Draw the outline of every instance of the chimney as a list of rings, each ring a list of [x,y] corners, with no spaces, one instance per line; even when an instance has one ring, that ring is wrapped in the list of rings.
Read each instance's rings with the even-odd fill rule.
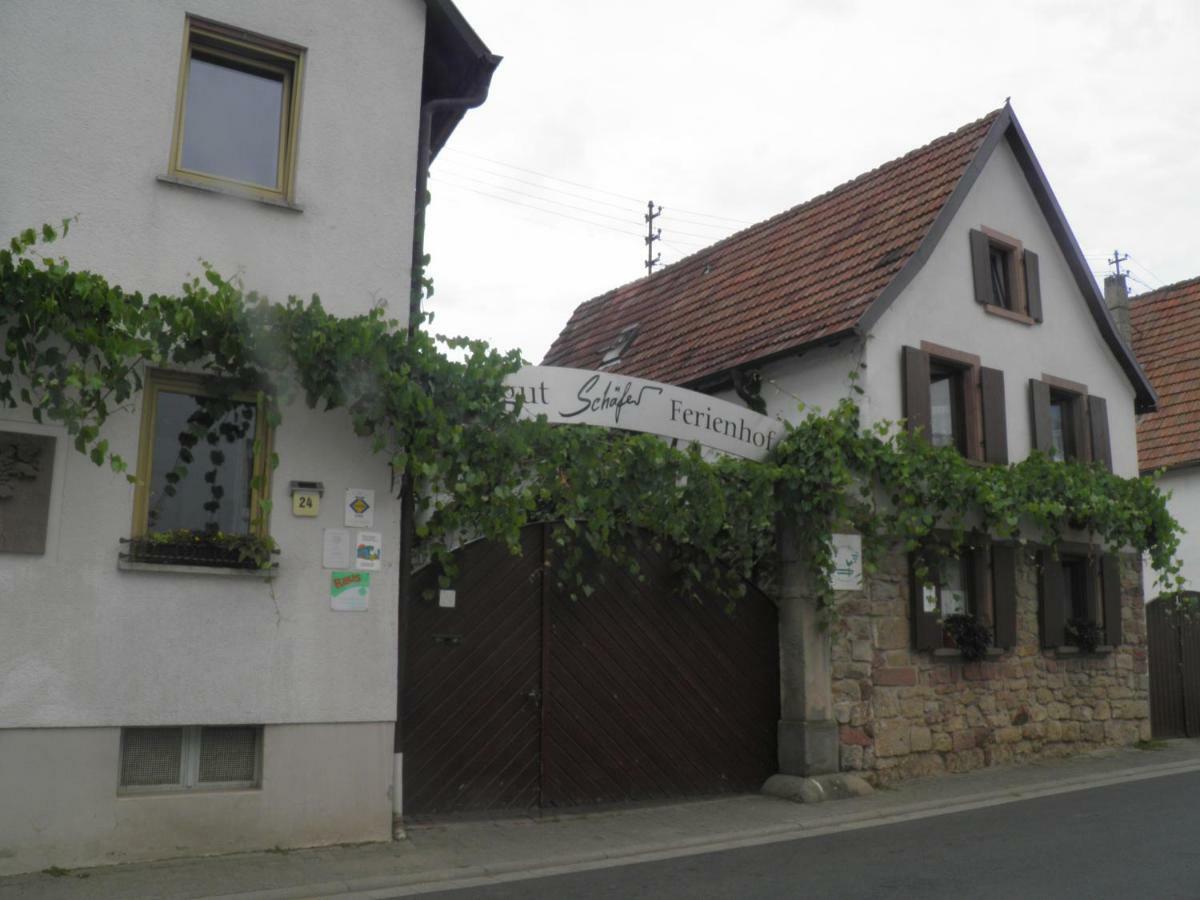
[[[1113,318],[1119,333],[1127,346],[1132,346],[1129,296],[1126,281],[1126,276],[1123,274],[1107,275],[1104,280],[1104,294],[1106,304]]]

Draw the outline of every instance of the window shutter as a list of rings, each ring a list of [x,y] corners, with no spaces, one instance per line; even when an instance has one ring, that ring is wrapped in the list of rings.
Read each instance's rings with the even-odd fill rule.
[[[1042,302],[1040,292],[1040,285],[1039,264],[1037,255],[1031,251],[1026,250],[1023,254],[1027,309],[1029,316],[1037,322],[1043,322]]]
[[[1042,647],[1055,648],[1065,644],[1066,596],[1065,575],[1060,561],[1054,558],[1050,550],[1045,550],[1040,553],[1041,573],[1041,629]]]
[[[1009,545],[993,544],[991,549],[992,557],[992,575],[994,627],[994,642],[997,647],[1012,648],[1017,644],[1017,621],[1016,574],[1017,548]]]
[[[971,250],[975,299],[977,303],[987,304],[992,302],[992,295],[990,265],[990,246],[988,237],[980,230],[971,230],[969,234]]]
[[[929,612],[924,611],[923,596],[924,592],[922,584],[916,576],[917,556],[910,556],[910,590],[914,645],[916,650],[932,650],[943,646],[943,630],[940,620],[940,610]]]
[[[929,353],[907,346],[903,348],[903,355],[905,415],[910,433],[916,433],[919,428],[923,436],[927,439],[931,428],[930,384],[930,362]]]
[[[1031,408],[1033,429],[1033,448],[1049,455],[1053,449],[1052,428],[1050,410],[1050,389],[1049,385],[1037,379],[1030,379]]]
[[[984,367],[980,369],[984,447],[984,458],[987,462],[1005,464],[1009,461],[1008,455],[1003,371]]]
[[[1087,403],[1092,452],[1092,460],[1099,463],[1108,471],[1112,472],[1112,462],[1110,440],[1106,402],[1103,398],[1089,395],[1087,399]]]
[[[1113,554],[1107,554],[1101,558],[1101,587],[1103,602],[1105,640],[1108,645],[1115,647],[1122,644],[1121,600],[1120,558]]]

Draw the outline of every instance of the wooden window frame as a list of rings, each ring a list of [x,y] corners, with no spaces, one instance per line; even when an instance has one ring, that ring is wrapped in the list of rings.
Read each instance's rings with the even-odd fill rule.
[[[1047,452],[1052,443],[1052,425],[1048,409],[1055,401],[1055,397],[1072,400],[1071,423],[1076,454],[1070,459],[1084,463],[1095,462],[1112,472],[1111,436],[1108,423],[1107,404],[1104,398],[1089,393],[1086,385],[1063,378],[1043,373],[1040,379],[1031,379],[1032,448]],[[1046,408],[1043,422],[1041,408],[1044,404]]]
[[[1040,287],[1040,268],[1037,254],[1027,250],[1019,239],[989,227],[982,225],[970,232],[975,298],[977,303],[983,307],[985,313],[1027,325],[1033,325],[1042,322],[1042,309]],[[991,253],[994,249],[1004,252],[1010,292],[1011,308],[996,302],[991,283]]]
[[[192,15],[186,15],[168,170],[169,176],[182,183],[213,190],[230,191],[248,197],[276,203],[292,204],[294,195],[305,48],[266,36]],[[250,71],[259,71],[282,77],[283,87],[276,185],[272,187],[184,168],[182,162],[188,77],[192,55],[198,47],[204,55],[218,58]]]
[[[1042,648],[1060,651],[1067,647],[1064,627],[1073,617],[1072,601],[1063,561],[1071,565],[1084,565],[1086,569],[1085,595],[1086,619],[1101,628],[1105,636],[1105,646],[1116,646],[1122,641],[1120,564],[1117,555],[1098,552],[1097,548],[1086,544],[1062,542],[1052,551],[1048,548],[1041,550],[1039,586],[1039,630]]]
[[[136,539],[146,536],[149,531],[148,521],[158,394],[163,391],[203,397],[224,396],[214,386],[220,379],[200,374],[153,368],[147,368],[143,381],[143,406],[140,426],[131,536]],[[251,474],[250,523],[249,534],[265,538],[269,533],[268,518],[262,509],[263,501],[270,499],[270,461],[273,444],[273,431],[267,421],[265,400],[262,396],[243,391],[232,394],[231,400],[256,404],[255,449]]]
[[[931,367],[935,365],[956,370],[960,373],[962,392],[964,436],[964,457],[970,461],[981,462],[985,460],[983,436],[982,406],[980,373],[982,368],[980,356],[922,340],[920,349],[929,354]]]
[[[989,628],[992,636],[991,648],[996,651],[1016,647],[1017,641],[1016,605],[1016,574],[1017,548],[1009,542],[994,541],[982,534],[972,536],[971,544],[958,558],[964,567],[965,581],[968,587],[968,612]],[[915,577],[919,558],[915,553],[910,559],[910,615],[912,619],[912,642],[916,652],[940,651],[946,646],[941,624],[941,594],[940,573],[931,562],[928,583],[934,586],[937,599],[937,613],[924,612],[925,585]]]
[[[182,733],[179,781],[170,784],[126,785],[121,782],[121,773],[124,762],[127,728],[122,727],[118,760],[118,793],[124,795],[155,794],[200,793],[239,790],[256,790],[261,788],[263,767],[264,727],[260,725],[237,726],[255,728],[255,777],[248,781],[214,782],[202,782],[199,778],[199,766],[204,728],[217,726],[156,726],[164,728],[179,728]]]

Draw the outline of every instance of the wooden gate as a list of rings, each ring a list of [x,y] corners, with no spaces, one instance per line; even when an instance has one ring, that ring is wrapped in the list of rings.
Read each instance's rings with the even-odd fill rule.
[[[1156,738],[1185,737],[1200,737],[1200,612],[1191,612],[1171,599],[1161,598],[1147,605],[1148,652],[1149,656],[1152,730]]]
[[[512,557],[503,546],[480,542],[458,551],[459,575],[452,607],[439,604],[432,572],[418,573],[410,613],[405,689],[402,701],[405,815],[423,815],[492,810],[519,810],[686,797],[756,789],[775,771],[779,694],[777,617],[769,597],[754,589],[727,615],[725,598],[709,594],[699,603],[684,598],[675,588],[667,560],[647,547],[636,550],[645,581],[602,562],[604,577],[591,597],[572,602],[546,573],[548,526],[536,525],[523,531],[521,557]]]

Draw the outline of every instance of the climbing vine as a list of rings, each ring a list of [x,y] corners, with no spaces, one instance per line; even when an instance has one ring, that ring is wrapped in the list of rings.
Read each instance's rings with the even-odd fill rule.
[[[73,269],[46,249],[71,227],[68,222],[26,231],[0,250],[0,406],[28,408],[35,421],[59,423],[90,460],[136,480],[104,435],[105,423],[141,391],[145,365],[170,365],[219,376],[228,410],[249,393],[258,396],[272,426],[295,404],[349,413],[354,429],[396,472],[409,471],[418,487],[418,539],[422,554],[452,569],[451,548],[474,536],[502,540],[517,553],[521,528],[533,520],[556,522],[557,573],[578,596],[592,592],[588,553],[610,559],[637,573],[634,543],[645,538],[670,549],[687,585],[715,585],[736,596],[747,579],[761,579],[772,567],[782,521],[825,598],[833,560],[828,538],[835,530],[854,529],[863,534],[868,566],[897,541],[905,551],[955,553],[981,532],[1004,538],[1031,536],[1052,545],[1069,530],[1086,532],[1099,544],[1147,551],[1167,590],[1179,587],[1179,529],[1151,478],[1120,478],[1091,465],[1055,462],[1037,453],[1012,466],[972,466],[951,448],[934,448],[886,422],[865,428],[852,397],[791,427],[767,461],[705,460],[697,449],[678,449],[652,436],[519,419],[502,380],[522,364],[517,352],[499,353],[480,340],[436,338],[423,327],[409,331],[379,309],[349,318],[329,314],[316,296],[273,303],[207,267],[175,295],[128,292],[97,274]],[[173,472],[185,472],[197,447],[226,411],[219,406],[196,424]]]

